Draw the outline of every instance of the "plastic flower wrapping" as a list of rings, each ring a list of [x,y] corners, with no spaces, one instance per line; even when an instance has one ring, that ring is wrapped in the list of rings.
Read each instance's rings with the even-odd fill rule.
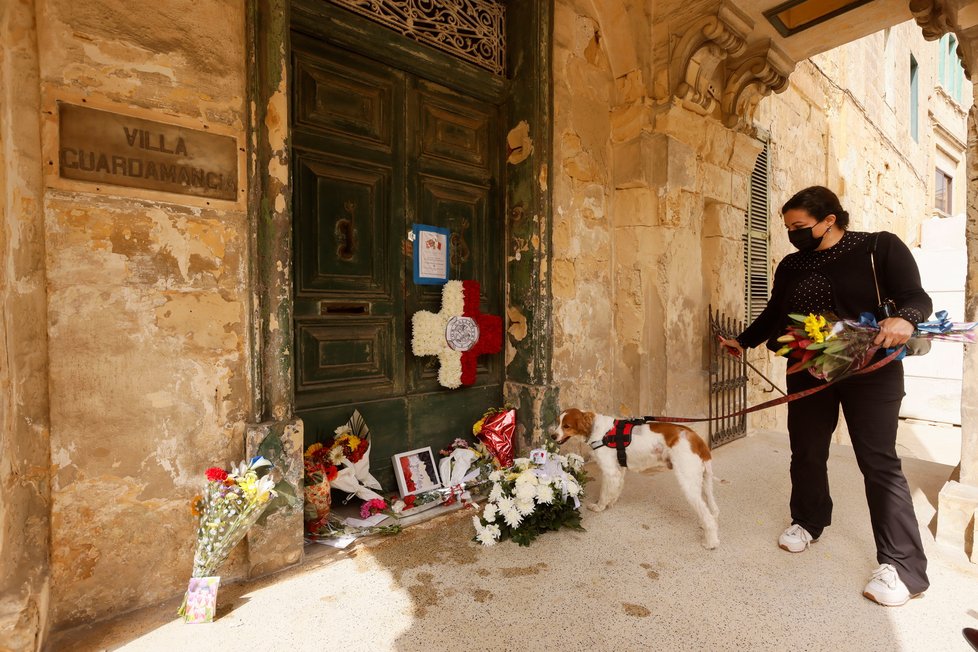
[[[584,496],[584,486],[587,481],[583,458],[575,454],[565,456],[558,454],[555,445],[548,443],[547,451],[534,451],[533,460],[526,458],[517,458],[511,467],[495,470],[490,474],[491,488],[481,516],[474,516],[475,540],[488,547],[502,540],[510,539],[523,546],[529,545],[541,533],[567,527],[581,531],[580,499]]]
[[[335,429],[333,437],[323,443],[317,442],[308,447],[304,456],[306,485],[319,483],[325,477],[332,488],[341,490],[365,500],[383,499],[378,492],[382,489],[381,484],[370,474],[370,446],[369,429],[359,411],[355,410],[349,421],[345,424]]]
[[[485,412],[482,418],[473,425],[473,433],[491,454],[500,468],[510,467],[514,462],[513,442],[516,426],[516,410],[508,405],[501,408],[491,408]]]
[[[868,364],[880,347],[873,343],[880,329],[872,313],[863,313],[859,320],[839,319],[831,315],[814,315],[789,314],[789,318],[794,322],[778,340],[783,345],[776,353],[793,360],[786,373],[795,373],[806,369],[817,378],[830,381],[837,380],[854,373]],[[938,311],[934,320],[919,323],[908,345],[912,348],[916,342],[937,341],[948,341],[970,343],[976,341],[975,322],[952,322],[948,320],[946,311]]]
[[[207,481],[202,494],[193,499],[192,512],[199,517],[196,548],[193,563],[192,578],[214,577],[219,566],[225,562],[232,550],[261,516],[275,496],[275,482],[271,475],[272,465],[265,457],[257,456],[247,463],[243,462],[229,471],[216,467],[208,468],[205,474]],[[185,616],[186,598],[177,615]]]
[[[480,442],[472,444],[461,438],[457,438],[452,444],[440,451],[442,458],[439,463],[439,475],[444,486],[440,491],[444,495],[442,504],[452,504],[456,499],[461,500],[463,504],[471,501],[471,489],[481,486],[488,482],[489,474],[496,468],[493,457],[486,447]]]

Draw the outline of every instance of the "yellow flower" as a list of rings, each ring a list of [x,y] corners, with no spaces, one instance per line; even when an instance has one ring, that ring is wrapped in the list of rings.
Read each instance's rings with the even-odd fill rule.
[[[481,431],[485,420],[484,416],[483,418],[476,422],[473,426],[472,431],[474,435],[478,435]]]
[[[825,335],[824,330],[828,324],[822,315],[817,316],[813,314],[810,314],[805,320],[804,325],[806,334],[816,343],[822,343],[825,339]]]
[[[308,457],[312,455],[324,447],[321,442],[316,442],[308,447],[305,453],[305,456]]]

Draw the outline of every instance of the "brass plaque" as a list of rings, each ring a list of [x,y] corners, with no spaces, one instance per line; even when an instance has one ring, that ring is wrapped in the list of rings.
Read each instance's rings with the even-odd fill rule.
[[[63,178],[235,201],[238,194],[238,150],[235,138],[66,103],[59,103],[59,174]]]

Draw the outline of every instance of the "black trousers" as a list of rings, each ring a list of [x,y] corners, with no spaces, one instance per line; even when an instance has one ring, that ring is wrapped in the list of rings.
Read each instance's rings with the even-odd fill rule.
[[[865,489],[877,551],[877,562],[892,564],[912,594],[924,591],[930,585],[925,571],[927,564],[910,493],[895,446],[899,411],[904,392],[903,366],[901,362],[892,362],[877,371],[847,378],[817,393],[788,403],[788,424],[791,452],[790,474],[792,485],[790,504],[792,523],[801,525],[816,539],[831,522],[832,502],[829,489],[827,462],[831,437],[838,423],[840,405],[848,426],[857,462],[864,478]],[[789,394],[823,384],[806,371],[787,375],[787,385]]]

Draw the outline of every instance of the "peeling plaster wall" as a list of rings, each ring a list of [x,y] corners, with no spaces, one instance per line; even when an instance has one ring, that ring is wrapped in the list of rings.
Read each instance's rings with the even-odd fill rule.
[[[34,3],[29,0],[0,3],[0,293],[3,309],[0,313],[0,650],[39,650],[49,629],[50,581],[50,527],[48,351],[46,333],[46,288],[42,198],[43,188],[41,154],[37,45],[34,27]]]
[[[612,231],[610,221],[610,108],[614,82],[589,1],[557,1],[554,22],[554,133],[553,246],[552,288],[554,300],[554,334],[553,363],[554,381],[561,386],[562,405],[582,405],[606,411],[614,407],[608,389],[613,381],[615,292],[612,268]]]
[[[626,3],[615,12],[607,3],[558,2],[555,26],[555,118],[554,301],[556,330],[554,369],[564,405],[578,404],[618,414],[698,414],[707,412],[706,317],[709,303],[741,304],[742,279],[724,277],[732,266],[741,266],[740,230],[732,231],[731,219],[747,207],[747,176],[759,147],[756,141],[680,108],[656,104],[643,80],[653,78],[648,30],[619,15],[649,16],[652,8],[647,2]]]
[[[157,200],[140,199],[116,187],[89,188],[77,191],[49,188],[45,199],[51,373],[52,543],[52,616],[55,626],[66,626],[169,598],[185,588],[191,565],[195,523],[188,506],[208,465],[226,465],[243,457],[243,430],[249,403],[247,251],[248,223],[243,203],[207,203],[171,196]],[[243,145],[245,122],[245,17],[243,4],[229,0],[178,0],[140,5],[138,12],[125,0],[38,0],[42,104],[49,108],[62,97],[81,97],[98,108],[152,110],[160,121],[181,120],[237,134]],[[57,129],[49,112],[44,151],[53,151]],[[243,565],[237,557],[221,574],[230,578],[243,574]]]

